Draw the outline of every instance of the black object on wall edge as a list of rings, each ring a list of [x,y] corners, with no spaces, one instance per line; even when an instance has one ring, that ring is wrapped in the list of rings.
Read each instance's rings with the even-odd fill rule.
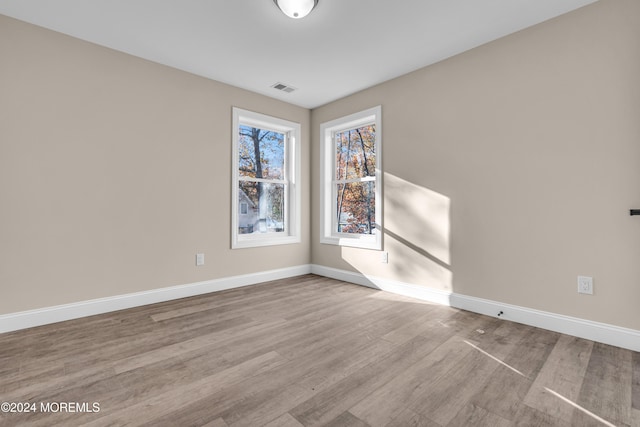
[[[640,215],[640,209],[632,209],[631,208],[630,213],[631,216]]]

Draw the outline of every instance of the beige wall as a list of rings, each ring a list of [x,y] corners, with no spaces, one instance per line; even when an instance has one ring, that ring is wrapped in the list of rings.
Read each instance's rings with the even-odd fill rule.
[[[628,216],[628,208],[640,208],[640,2],[633,0],[601,0],[595,4],[315,110],[307,110],[97,46],[0,16],[0,314],[309,263],[309,262],[640,330],[640,218]],[[304,190],[302,244],[230,251],[230,134],[232,105],[302,123],[303,134],[303,186]],[[383,107],[385,192],[385,247],[391,263],[381,265],[379,252],[321,245],[318,241],[318,124],[380,103]],[[576,275],[594,276],[595,296],[576,294]],[[206,266],[194,267],[195,252],[206,253]]]
[[[0,18],[0,314],[309,263],[309,177],[303,173],[303,235],[301,244],[257,249],[230,250],[231,111],[232,105],[302,123],[302,165],[305,172],[309,166],[309,110],[198,77],[1,16]],[[207,265],[195,268],[195,253],[204,251]]]
[[[640,2],[636,0],[602,0],[594,4],[312,111],[312,262],[319,264],[492,300],[640,330],[640,217],[629,217],[629,208],[640,208]],[[389,252],[389,265],[380,263],[380,252],[327,246],[318,243],[319,175],[319,123],[378,104],[382,105],[385,184],[384,248]],[[594,276],[594,296],[578,295],[577,275]]]

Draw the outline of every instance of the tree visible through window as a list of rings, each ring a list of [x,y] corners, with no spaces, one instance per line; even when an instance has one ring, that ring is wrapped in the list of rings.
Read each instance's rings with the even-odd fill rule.
[[[381,167],[380,156],[381,108],[380,106],[321,124],[322,163],[321,172],[321,204],[321,242],[325,243],[374,249],[382,249],[382,232]]]
[[[376,133],[375,124],[354,128],[335,134],[336,155],[335,161],[336,169],[335,185],[336,201],[336,232],[343,233],[370,234],[375,233],[375,192],[376,166],[375,137]]]
[[[232,247],[237,248],[299,242],[300,226],[299,188],[297,184],[299,172],[299,152],[298,148],[300,131],[299,124],[260,114],[234,108],[234,134],[233,138],[234,164],[232,239]]]
[[[255,221],[251,224],[240,224],[241,232],[263,233],[272,232],[284,232],[285,216],[285,199],[288,183],[285,177],[285,140],[286,136],[282,133],[244,125],[240,125],[239,130],[238,159],[239,191],[249,199],[254,207]],[[251,230],[245,230],[249,226]]]

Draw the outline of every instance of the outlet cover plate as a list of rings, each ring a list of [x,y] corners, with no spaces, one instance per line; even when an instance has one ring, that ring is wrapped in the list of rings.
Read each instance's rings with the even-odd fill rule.
[[[578,276],[577,282],[578,284],[578,293],[593,295],[593,279],[592,277],[584,276]]]
[[[196,254],[196,266],[200,266],[204,265],[205,262],[204,257],[204,253],[200,253]]]

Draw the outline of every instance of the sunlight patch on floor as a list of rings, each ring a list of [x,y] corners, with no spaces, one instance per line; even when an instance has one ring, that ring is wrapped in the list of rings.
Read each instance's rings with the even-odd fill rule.
[[[610,427],[616,427],[615,425],[609,422],[576,403],[556,392],[550,389],[545,387],[544,389],[548,392],[577,409],[583,412],[598,421]]]
[[[464,342],[476,350],[495,361],[516,373],[526,378],[527,378],[527,376],[515,368],[499,359],[492,355],[481,349],[475,345],[465,340]]]

